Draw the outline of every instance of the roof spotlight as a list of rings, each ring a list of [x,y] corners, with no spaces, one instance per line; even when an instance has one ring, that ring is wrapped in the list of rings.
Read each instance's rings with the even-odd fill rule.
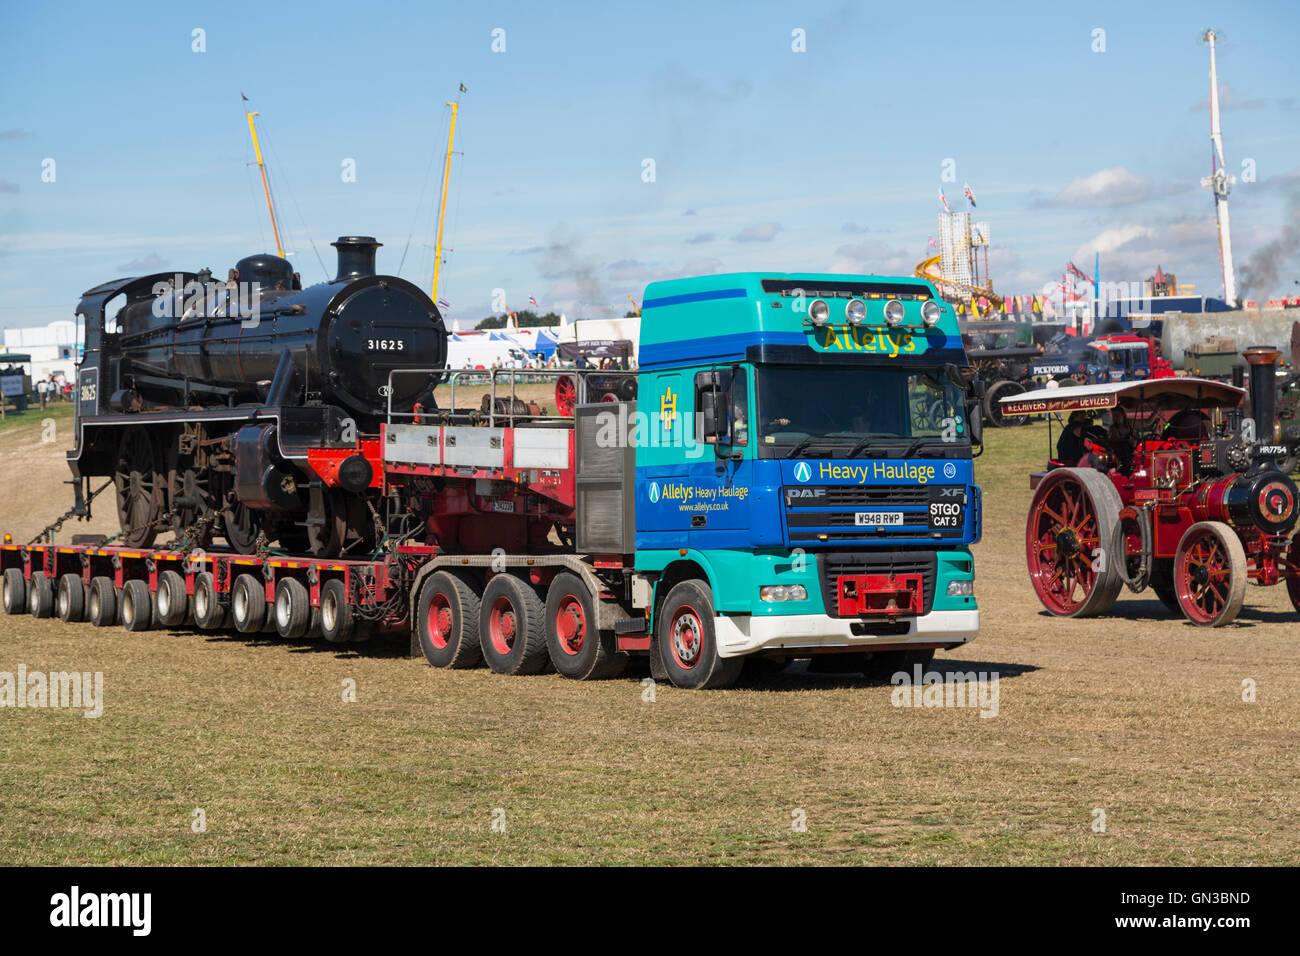
[[[942,308],[935,300],[931,299],[924,302],[921,308],[921,314],[924,324],[928,327],[932,327],[936,325],[940,318],[942,313]]]
[[[861,299],[853,298],[848,301],[845,308],[845,316],[849,323],[855,326],[859,325],[864,321],[867,311],[865,303]]]
[[[885,304],[884,311],[885,319],[890,326],[898,326],[903,320],[905,312],[903,303],[896,299],[891,299]]]
[[[819,326],[823,326],[827,324],[830,312],[829,307],[825,300],[819,298],[814,300],[809,306],[809,316],[814,325]]]

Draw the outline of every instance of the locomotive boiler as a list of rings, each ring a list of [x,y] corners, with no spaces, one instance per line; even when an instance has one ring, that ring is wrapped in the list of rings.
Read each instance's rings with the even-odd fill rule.
[[[430,409],[447,357],[447,331],[437,307],[425,292],[402,278],[375,272],[377,242],[371,237],[347,236],[335,241],[339,265],[334,279],[305,288],[287,260],[267,253],[242,258],[221,282],[206,271],[167,273],[115,280],[85,292],[77,311],[85,326],[85,355],[78,372],[76,445],[68,456],[75,480],[78,514],[87,510],[90,479],[109,478],[113,482],[123,542],[146,548],[165,527],[187,532],[201,545],[218,532],[237,552],[250,553],[278,541],[282,548],[327,555],[371,549],[380,530],[374,506],[378,486],[369,463],[353,454],[333,463],[339,480],[328,488],[307,458],[308,450],[355,449],[359,435],[376,435],[387,410]],[[394,369],[425,371],[389,378]]]

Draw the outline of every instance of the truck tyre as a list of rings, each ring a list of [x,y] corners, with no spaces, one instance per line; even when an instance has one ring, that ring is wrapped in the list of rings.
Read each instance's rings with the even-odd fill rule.
[[[66,573],[60,576],[56,601],[56,612],[61,621],[68,623],[84,621],[85,591],[80,574],[72,573]]]
[[[117,593],[111,578],[104,576],[97,576],[92,579],[87,602],[87,618],[93,627],[107,627],[117,623],[118,605]]]
[[[560,572],[553,580],[548,589],[545,610],[547,650],[556,671],[566,677],[579,680],[612,678],[622,673],[627,661],[627,654],[618,653],[613,633],[600,631],[595,603],[590,591],[581,578],[571,572]]]
[[[21,570],[14,568],[5,569],[3,580],[3,605],[5,613],[9,615],[23,614],[26,609],[26,599],[27,583]]]
[[[468,581],[453,572],[438,571],[429,576],[422,588],[417,610],[416,629],[421,649],[428,663],[434,667],[459,669],[472,668],[482,663],[483,657],[479,628],[481,605],[478,595]]]
[[[125,582],[121,593],[120,620],[126,630],[134,632],[149,630],[153,625],[153,600],[146,581],[139,579],[133,579]]]
[[[277,583],[273,608],[274,622],[277,634],[284,639],[295,639],[305,636],[310,625],[311,616],[310,595],[305,585],[295,578],[285,577]]]
[[[347,600],[346,590],[342,580],[336,578],[327,581],[321,590],[320,607],[320,617],[321,633],[325,640],[332,643],[343,643],[352,639],[356,624],[352,609]]]
[[[231,617],[237,631],[246,634],[256,633],[261,631],[265,622],[266,614],[265,587],[261,579],[245,572],[236,578],[231,593]]]
[[[155,596],[156,622],[160,627],[171,628],[183,625],[187,614],[187,598],[184,578],[175,570],[165,570],[158,575]]]
[[[728,687],[735,683],[743,667],[744,657],[724,658],[718,654],[714,620],[715,612],[710,589],[706,583],[696,580],[678,582],[670,591],[661,606],[655,632],[657,649],[663,669],[675,686],[690,689],[716,689]]]
[[[226,610],[220,603],[215,588],[214,578],[210,572],[199,572],[194,578],[193,604],[195,625],[202,630],[215,630],[221,628],[225,622]]]
[[[44,572],[33,572],[29,582],[27,602],[29,611],[34,618],[42,619],[52,617],[54,609],[54,594],[52,582],[45,576]]]
[[[485,589],[481,603],[479,627],[483,657],[493,672],[517,676],[539,673],[549,662],[545,632],[545,608],[538,594],[527,582],[509,573],[500,573],[493,577]]]

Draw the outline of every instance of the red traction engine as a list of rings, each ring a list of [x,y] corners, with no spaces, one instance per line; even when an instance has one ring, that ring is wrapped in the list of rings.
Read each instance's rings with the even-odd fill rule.
[[[1003,413],[1095,411],[1122,408],[1132,424],[1132,435],[1095,429],[1088,432],[1087,453],[1076,463],[1055,461],[1031,478],[1032,496],[1026,530],[1027,565],[1034,590],[1049,613],[1065,617],[1093,616],[1108,612],[1125,586],[1137,594],[1150,586],[1165,606],[1201,626],[1230,624],[1243,606],[1247,581],[1269,586],[1285,579],[1293,606],[1300,610],[1300,547],[1290,535],[1297,521],[1297,486],[1275,463],[1287,450],[1275,441],[1274,381],[1278,350],[1254,347],[1244,354],[1252,366],[1250,406],[1243,409],[1246,392],[1221,383],[1189,377],[1030,392],[1008,399]]]

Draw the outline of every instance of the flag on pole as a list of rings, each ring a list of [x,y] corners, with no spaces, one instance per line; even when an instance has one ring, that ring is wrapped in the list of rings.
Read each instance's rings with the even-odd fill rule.
[[[968,182],[964,184],[963,192],[965,197],[969,202],[972,207],[976,207],[976,202],[975,197],[971,188]]]
[[[459,85],[459,92],[463,93],[467,92],[467,89],[463,83],[462,83],[460,84]]]
[[[528,303],[534,307],[538,305],[537,300],[532,296],[528,296]]]
[[[451,304],[445,299],[440,297],[437,301],[437,305],[440,310],[447,311],[451,309]]]
[[[937,242],[932,235],[928,239],[928,244],[930,248],[938,248]]]
[[[939,200],[945,212],[951,213],[952,211],[941,186],[939,188]]]

